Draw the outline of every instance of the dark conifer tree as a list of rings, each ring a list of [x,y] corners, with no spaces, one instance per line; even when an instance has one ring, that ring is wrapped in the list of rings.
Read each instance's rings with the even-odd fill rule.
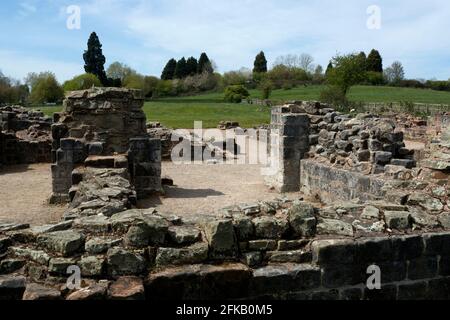
[[[206,72],[208,73],[212,73],[214,72],[211,61],[210,60],[206,53],[202,53],[198,61],[197,73],[201,74],[202,73]]]
[[[189,57],[186,63],[186,72],[188,76],[191,76],[196,74],[198,69],[198,62],[196,58],[192,57]]]
[[[367,67],[367,71],[382,73],[383,71],[383,69],[382,58],[380,54],[377,50],[373,49],[367,58],[367,64],[366,62]]]
[[[265,57],[265,55],[263,51],[262,51],[255,57],[253,73],[266,73],[268,69],[267,68],[267,61]]]
[[[107,78],[104,66],[106,61],[106,59],[102,51],[102,46],[96,33],[94,31],[90,36],[88,42],[87,46],[88,46],[87,50],[84,52],[83,56],[85,63],[84,69],[86,73],[91,73],[97,76],[98,78],[104,86],[108,86],[109,84],[108,78]]]
[[[175,73],[174,78],[178,79],[182,79],[186,77],[187,75],[187,66],[186,59],[183,57],[178,61],[175,69]]]
[[[163,80],[170,80],[174,79],[177,62],[176,60],[172,58],[167,63],[162,73],[161,78]]]

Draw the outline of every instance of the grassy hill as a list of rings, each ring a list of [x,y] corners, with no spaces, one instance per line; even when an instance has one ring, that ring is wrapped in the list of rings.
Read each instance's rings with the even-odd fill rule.
[[[223,102],[223,93],[208,93],[195,96],[160,99],[145,103],[144,110],[149,121],[158,121],[167,126],[174,128],[192,128],[195,121],[203,121],[204,128],[215,128],[220,120],[238,121],[242,127],[250,127],[270,122],[270,108],[244,104],[229,104]],[[450,105],[450,92],[437,91],[421,89],[365,86],[354,86],[349,93],[349,100],[357,102],[375,102],[379,103],[406,102],[438,104]],[[270,99],[276,101],[299,100],[318,100],[323,86],[310,86],[284,90],[274,90]],[[49,115],[59,111],[62,107],[46,107],[41,109]],[[251,98],[259,98],[262,94],[257,90],[250,90]]]

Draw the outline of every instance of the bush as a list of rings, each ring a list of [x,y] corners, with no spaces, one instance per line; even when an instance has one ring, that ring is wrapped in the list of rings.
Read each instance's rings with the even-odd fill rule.
[[[336,86],[327,86],[320,94],[320,101],[330,104],[338,108],[341,107],[346,107],[349,105],[349,101],[347,100],[346,95],[340,87]]]
[[[420,81],[416,80],[402,80],[397,83],[396,82],[396,86],[400,87],[413,88],[425,88],[425,84]]]
[[[366,82],[370,85],[378,86],[383,85],[385,84],[385,80],[383,74],[378,72],[373,72],[371,71],[366,73]]]
[[[66,81],[63,86],[64,91],[72,91],[88,89],[92,87],[92,86],[101,87],[102,85],[98,77],[93,74],[86,73],[78,76],[76,76],[71,80]]]
[[[292,88],[304,84],[311,81],[311,75],[302,69],[294,67],[288,67],[284,65],[278,65],[273,68],[265,75],[265,79],[271,81],[273,84],[273,88],[276,89],[287,88],[285,87]]]
[[[226,102],[235,103],[241,103],[243,99],[244,99],[250,96],[249,92],[247,90],[244,86],[240,85],[235,85],[233,86],[228,86],[225,90],[225,94],[224,99]]]
[[[54,74],[50,72],[44,72],[42,73],[29,75],[29,82],[32,88],[30,98],[31,102],[36,104],[51,103],[59,103],[63,100],[64,96],[64,91],[62,87],[58,82]]]
[[[260,87],[262,92],[262,99],[269,99],[272,92],[273,86],[272,82],[270,81],[264,81],[261,85]]]
[[[161,97],[172,96],[176,95],[176,89],[174,89],[174,86],[171,80],[162,80],[160,81],[159,81],[156,87],[156,89],[153,95],[153,97]]]
[[[450,82],[448,81],[431,81],[431,80],[426,82],[425,86],[430,89],[440,91],[450,91]]]

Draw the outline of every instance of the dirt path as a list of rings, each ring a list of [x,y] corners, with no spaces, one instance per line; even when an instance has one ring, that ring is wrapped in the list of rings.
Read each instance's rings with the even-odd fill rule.
[[[192,213],[214,213],[220,209],[234,204],[253,203],[259,200],[269,200],[281,197],[276,191],[270,191],[264,184],[263,178],[260,173],[260,166],[256,165],[177,165],[170,163],[163,163],[163,175],[166,175],[173,179],[175,186],[166,188],[167,193],[165,197],[154,197],[140,203],[144,206],[157,206],[158,211],[180,215]],[[294,197],[296,194],[290,194],[289,197]]]
[[[235,204],[252,203],[261,200],[268,200],[280,197],[278,193],[269,190],[264,184],[260,171],[260,167],[256,165],[183,165],[179,166],[167,162],[163,164],[163,175],[167,175],[174,180],[175,186],[166,188],[167,192],[166,197],[154,197],[140,202],[140,207],[157,207],[158,211],[180,215],[199,213],[211,214],[224,207]],[[51,194],[51,173],[49,164],[34,164],[27,166],[14,166],[3,168],[0,172],[0,222],[7,222],[28,223],[35,225],[54,223],[60,221],[62,215],[65,210],[65,206],[58,206],[48,205],[47,201]],[[296,193],[288,196],[295,197]]]
[[[60,206],[47,205],[47,201],[51,194],[51,173],[49,164],[33,164],[31,165],[24,165],[4,167],[0,171],[0,221],[23,223],[29,223],[33,225],[51,223],[60,221],[62,215],[66,207]]]

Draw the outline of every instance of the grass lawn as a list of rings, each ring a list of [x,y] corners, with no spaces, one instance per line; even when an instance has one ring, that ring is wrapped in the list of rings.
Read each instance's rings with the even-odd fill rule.
[[[223,93],[209,93],[202,95],[161,99],[145,103],[144,110],[147,116],[148,121],[158,121],[166,126],[174,128],[193,128],[194,121],[203,121],[203,128],[215,128],[221,120],[238,121],[242,127],[251,127],[270,122],[270,108],[244,104],[229,104],[223,102]],[[356,102],[383,102],[387,103],[394,102],[408,102],[450,105],[450,92],[444,92],[421,89],[363,86],[354,86],[349,93],[349,99]],[[318,100],[323,86],[309,86],[286,90],[274,90],[270,98],[275,101],[298,100]],[[60,111],[62,107],[42,107],[41,110],[48,115]],[[258,90],[250,90],[251,98],[259,98],[261,94]]]

